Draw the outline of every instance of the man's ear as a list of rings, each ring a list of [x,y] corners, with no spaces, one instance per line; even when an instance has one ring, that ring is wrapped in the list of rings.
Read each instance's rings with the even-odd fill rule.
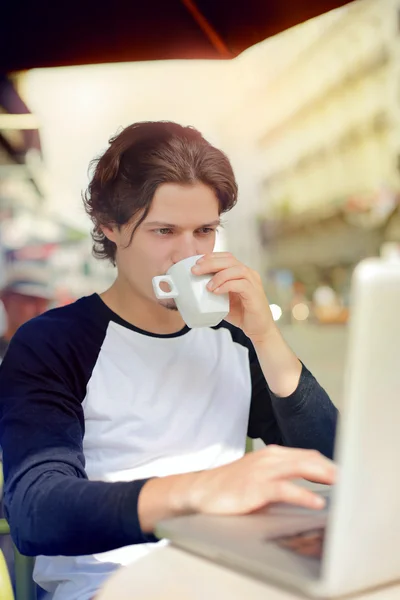
[[[116,227],[111,227],[104,225],[100,225],[100,228],[102,232],[107,238],[109,240],[115,243],[116,243],[116,233],[117,235]]]

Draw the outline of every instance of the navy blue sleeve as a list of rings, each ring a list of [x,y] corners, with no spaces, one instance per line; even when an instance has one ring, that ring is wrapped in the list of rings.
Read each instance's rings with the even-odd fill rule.
[[[254,438],[261,438],[266,444],[277,443],[285,446],[318,450],[327,457],[332,458],[333,454],[338,412],[325,391],[307,368],[303,364],[298,387],[289,397],[277,397],[270,391],[254,351],[250,354],[251,360],[252,386],[252,395],[248,429],[248,436]]]
[[[67,343],[60,345],[52,342],[52,336],[48,335],[48,321],[43,317],[25,324],[16,334],[0,367],[0,444],[3,450],[5,485],[5,509],[13,540],[21,553],[28,555],[80,555],[104,552],[121,546],[155,540],[154,536],[146,536],[141,531],[137,511],[138,496],[146,480],[113,483],[89,481],[86,474],[82,443],[84,432],[84,421],[81,401],[86,384],[85,375]],[[60,339],[64,333],[61,329],[55,333]]]
[[[318,450],[327,457],[332,458],[333,454],[338,412],[325,391],[303,363],[298,385],[295,391],[288,397],[284,398],[274,395],[269,388],[260,365],[252,342],[241,330],[223,321],[223,326],[230,330],[233,341],[246,347],[249,352],[249,356],[252,390],[248,427],[248,436],[254,439],[262,439],[265,444],[278,444],[292,447]]]

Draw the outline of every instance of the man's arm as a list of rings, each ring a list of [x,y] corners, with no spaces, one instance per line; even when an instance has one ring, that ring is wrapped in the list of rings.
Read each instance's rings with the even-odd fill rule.
[[[277,423],[282,436],[282,443],[290,447],[309,448],[316,449],[329,458],[333,458],[334,446],[338,416],[338,412],[326,392],[304,365],[300,362],[287,345],[278,330],[264,342],[253,344],[257,359],[252,352],[252,360],[256,362],[252,369],[256,374],[254,379],[256,385],[253,391],[251,415],[254,420],[254,414],[258,411],[261,415],[266,412],[266,405],[270,403]],[[267,444],[268,440],[261,436]]]
[[[143,531],[152,532],[156,524],[164,519],[179,515],[197,513],[219,515],[239,515],[252,513],[272,503],[283,502],[302,506],[313,509],[321,509],[324,505],[323,498],[289,480],[297,478],[303,478],[330,485],[334,483],[336,476],[336,469],[333,463],[318,452],[309,450],[284,448],[273,444],[264,449],[250,453],[228,465],[196,473],[170,476],[147,481],[140,493],[138,507],[139,520]]]
[[[249,423],[249,436],[260,437],[267,443],[282,443],[289,446],[317,449],[328,456],[332,457],[337,417],[337,412],[326,393],[293,353],[282,337],[273,320],[260,275],[237,260],[231,253],[211,253],[199,259],[192,269],[195,274],[215,273],[207,287],[216,295],[228,293],[230,298],[230,311],[226,321],[242,331],[247,340],[244,344],[249,348],[253,390]]]
[[[263,338],[253,340],[253,345],[260,365],[270,391],[277,397],[288,397],[297,389],[302,371],[302,364],[283,338],[278,328],[273,326],[269,334]]]
[[[323,388],[303,364],[298,386],[292,394],[284,398],[274,395],[269,389],[262,371],[256,358],[252,366],[253,378],[253,390],[249,417],[248,434],[250,438],[261,438],[266,444],[277,443],[294,448],[314,449],[329,458],[333,457],[338,415],[338,411]]]
[[[138,520],[137,504],[140,491],[146,481],[108,483],[88,481],[84,466],[82,443],[84,432],[83,412],[80,400],[69,383],[62,356],[48,356],[49,340],[42,339],[42,332],[29,322],[16,334],[0,367],[0,444],[3,450],[5,485],[5,508],[13,539],[20,551],[27,555],[76,555],[100,552],[126,545],[154,540],[143,534]]]

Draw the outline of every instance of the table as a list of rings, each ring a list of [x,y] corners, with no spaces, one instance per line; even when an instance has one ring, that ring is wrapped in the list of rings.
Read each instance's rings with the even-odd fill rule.
[[[227,568],[169,545],[156,550],[129,566],[120,568],[106,583],[95,599],[98,600],[239,600],[249,598],[253,600],[304,600],[304,596],[256,580],[248,576],[234,572]],[[369,592],[353,597],[354,600],[400,600],[400,582],[399,584]]]

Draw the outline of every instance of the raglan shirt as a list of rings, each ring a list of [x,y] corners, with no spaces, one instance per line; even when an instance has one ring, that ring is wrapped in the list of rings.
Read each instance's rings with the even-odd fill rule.
[[[184,329],[172,335],[157,335],[138,329],[114,314],[95,293],[65,307],[54,309],[22,326],[13,338],[0,368],[0,444],[3,449],[5,485],[5,509],[15,543],[23,554],[36,556],[35,579],[58,600],[71,599],[88,600],[117,566],[132,561],[158,545],[156,538],[141,531],[137,510],[138,496],[148,478],[211,468],[232,462],[244,455],[246,436],[261,438],[265,443],[316,449],[332,457],[337,416],[337,412],[326,393],[304,365],[297,389],[287,398],[276,397],[268,388],[251,341],[238,329],[224,321],[215,328]]]

